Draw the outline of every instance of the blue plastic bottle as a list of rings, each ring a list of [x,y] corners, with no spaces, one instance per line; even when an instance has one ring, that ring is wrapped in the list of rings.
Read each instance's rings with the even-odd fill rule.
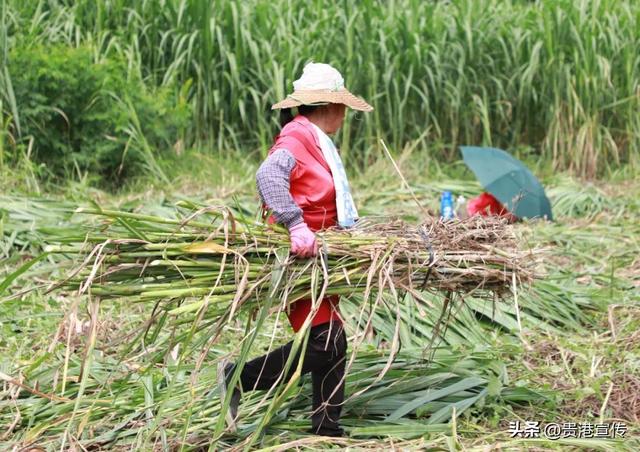
[[[448,191],[444,191],[441,196],[441,219],[446,220],[452,220],[454,217],[454,210],[452,193]]]

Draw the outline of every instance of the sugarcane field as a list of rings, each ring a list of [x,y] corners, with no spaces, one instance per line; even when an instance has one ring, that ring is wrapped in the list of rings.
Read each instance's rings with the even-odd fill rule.
[[[1,0],[0,29],[0,451],[312,451],[326,449],[364,451],[640,451],[640,2],[633,0],[346,0],[339,2],[288,0]]]

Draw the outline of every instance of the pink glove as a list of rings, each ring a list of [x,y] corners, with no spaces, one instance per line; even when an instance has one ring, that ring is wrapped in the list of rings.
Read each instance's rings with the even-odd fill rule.
[[[310,257],[316,255],[317,251],[315,234],[309,229],[306,223],[302,222],[290,228],[291,251],[295,254],[302,257]]]

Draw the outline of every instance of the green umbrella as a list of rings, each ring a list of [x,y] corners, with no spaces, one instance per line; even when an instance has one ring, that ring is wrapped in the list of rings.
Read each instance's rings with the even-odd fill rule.
[[[472,170],[485,189],[499,200],[511,213],[520,218],[546,218],[552,220],[551,206],[542,186],[538,180],[524,164],[506,152],[499,149],[486,147],[460,146],[465,164]]]

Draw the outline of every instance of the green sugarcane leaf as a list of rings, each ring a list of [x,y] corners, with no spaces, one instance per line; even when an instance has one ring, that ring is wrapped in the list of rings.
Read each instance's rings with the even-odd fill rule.
[[[388,437],[409,439],[423,436],[428,433],[446,433],[451,431],[451,426],[448,424],[434,424],[428,425],[424,423],[414,422],[406,422],[400,425],[390,425],[386,423],[374,426],[360,427],[353,428],[349,430],[349,436],[354,437]]]
[[[427,390],[424,395],[413,400],[399,408],[389,415],[386,419],[388,421],[395,421],[411,412],[425,403],[445,397],[486,383],[486,379],[477,377],[468,377],[451,385],[441,389],[435,390]]]
[[[456,416],[458,416],[470,407],[485,397],[487,393],[487,389],[483,389],[478,395],[454,403],[444,407],[434,413],[426,422],[430,424],[437,424],[450,419],[455,409]]]
[[[0,294],[2,294],[15,280],[26,272],[32,267],[39,262],[47,258],[47,257],[51,253],[45,252],[35,258],[28,261],[23,264],[16,270],[4,278],[0,284]]]

